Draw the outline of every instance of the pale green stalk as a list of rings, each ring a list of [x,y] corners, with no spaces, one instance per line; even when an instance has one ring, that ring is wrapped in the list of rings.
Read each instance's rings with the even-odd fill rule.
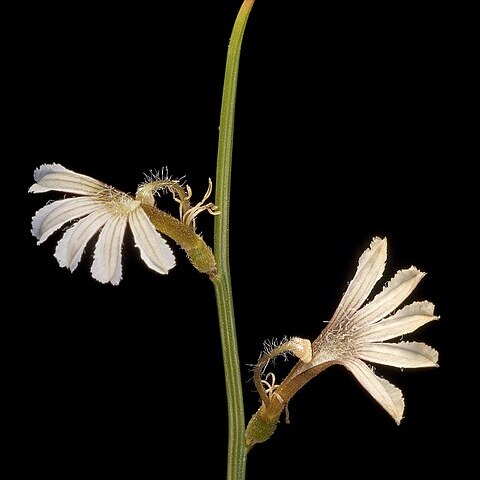
[[[254,0],[244,0],[237,17],[233,28],[228,49],[221,109],[217,163],[215,204],[219,207],[221,214],[215,217],[214,240],[214,252],[219,273],[210,277],[215,287],[224,364],[228,410],[228,451],[227,480],[245,480],[246,460],[247,453],[245,443],[245,423],[241,377],[236,334],[229,262],[229,213],[235,105],[239,62],[243,34]]]

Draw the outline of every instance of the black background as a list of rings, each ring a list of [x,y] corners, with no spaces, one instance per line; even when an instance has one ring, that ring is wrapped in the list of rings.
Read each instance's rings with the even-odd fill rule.
[[[302,390],[290,404],[291,425],[281,424],[269,443],[254,448],[249,457],[248,478],[253,480],[275,475],[322,478],[330,468],[340,474],[369,474],[378,479],[390,469],[434,473],[454,464],[461,468],[463,457],[452,453],[462,412],[468,409],[468,395],[454,378],[456,351],[468,328],[454,291],[462,281],[458,267],[471,261],[470,224],[458,215],[466,200],[467,158],[458,154],[459,139],[453,135],[457,97],[452,92],[457,62],[448,12],[399,7],[314,7],[309,3],[256,2],[245,35],[238,92],[231,208],[231,264],[247,420],[258,406],[248,365],[256,361],[264,339],[295,335],[314,339],[331,315],[355,269],[357,259],[375,234],[389,238],[387,276],[412,264],[429,273],[411,298],[433,300],[442,319],[409,337],[439,349],[440,369],[408,372],[380,366],[377,371],[402,389],[406,400],[405,419],[399,428],[342,368],[331,368]],[[167,166],[172,176],[185,176],[197,197],[202,197],[209,177],[215,176],[217,134],[225,56],[229,35],[240,1],[166,2],[160,8],[117,6],[34,7],[13,16],[11,87],[7,93],[13,105],[5,132],[14,149],[15,191],[14,251],[5,253],[20,262],[12,271],[8,302],[15,310],[6,320],[11,329],[7,364],[13,430],[10,443],[19,456],[15,469],[69,478],[76,473],[122,474],[139,479],[151,470],[161,478],[224,478],[227,430],[223,372],[213,290],[207,278],[194,270],[176,246],[177,267],[166,277],[154,273],[141,262],[129,236],[123,251],[124,278],[118,287],[102,285],[89,278],[92,244],[74,274],[59,268],[53,254],[58,233],[38,248],[29,232],[31,215],[57,194],[27,195],[35,166],[54,161],[132,193],[147,171]],[[205,239],[212,245],[213,220],[205,214],[198,222]],[[282,359],[277,365],[279,377],[287,371]],[[168,197],[158,206],[175,210]]]

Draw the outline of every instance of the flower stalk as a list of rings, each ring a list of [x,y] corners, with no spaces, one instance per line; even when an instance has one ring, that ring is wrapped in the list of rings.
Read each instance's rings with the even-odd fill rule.
[[[214,232],[214,252],[217,265],[217,274],[210,277],[214,285],[217,303],[225,376],[228,417],[228,445],[227,480],[241,480],[245,478],[246,466],[245,423],[241,375],[235,325],[229,261],[229,224],[231,175],[236,93],[241,46],[246,24],[255,0],[245,0],[240,9],[233,27],[227,54],[220,119],[217,162],[215,202],[222,214],[215,217]]]

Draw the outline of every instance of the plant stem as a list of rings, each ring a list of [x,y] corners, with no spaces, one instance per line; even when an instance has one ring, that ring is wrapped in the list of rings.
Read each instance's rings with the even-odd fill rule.
[[[216,197],[215,202],[222,214],[215,217],[214,230],[214,251],[218,272],[210,277],[214,285],[216,295],[225,374],[228,415],[228,447],[227,480],[244,480],[246,468],[245,423],[241,377],[236,334],[229,261],[229,213],[234,123],[235,106],[239,61],[243,34],[254,0],[244,0],[233,27],[227,54],[220,120],[216,181]]]

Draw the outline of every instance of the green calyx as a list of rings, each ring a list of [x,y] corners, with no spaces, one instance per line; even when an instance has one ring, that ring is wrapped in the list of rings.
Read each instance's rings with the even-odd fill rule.
[[[149,218],[152,223],[159,232],[173,239],[186,253],[190,261],[195,268],[202,273],[212,276],[216,274],[217,270],[215,258],[211,249],[199,235],[194,230],[191,226],[183,223],[171,215],[150,205],[142,204],[141,206]]]

